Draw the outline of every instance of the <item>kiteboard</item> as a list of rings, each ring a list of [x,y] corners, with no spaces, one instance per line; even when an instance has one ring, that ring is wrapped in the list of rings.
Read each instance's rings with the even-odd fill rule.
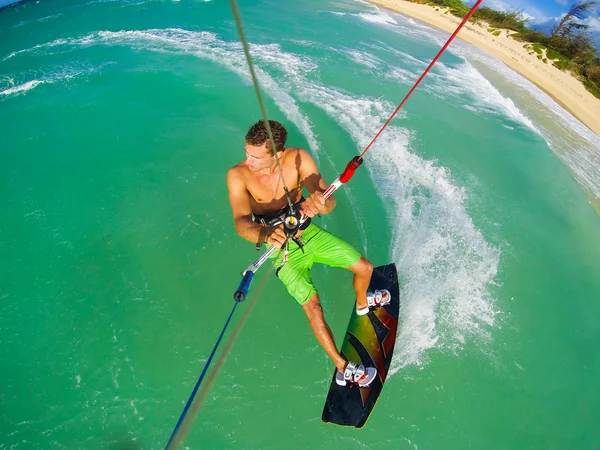
[[[322,421],[344,426],[363,427],[372,411],[381,392],[386,379],[392,358],[397,332],[400,300],[399,295],[399,285],[396,267],[394,263],[383,266],[376,267],[373,271],[369,287],[369,291],[386,289],[391,293],[392,299],[390,303],[373,311],[369,311],[366,315],[358,316],[353,304],[352,313],[342,346],[341,353],[346,359],[365,366],[375,367],[378,373],[374,381],[367,388],[361,388],[356,385],[339,386],[335,379],[336,372],[335,368],[322,415]]]

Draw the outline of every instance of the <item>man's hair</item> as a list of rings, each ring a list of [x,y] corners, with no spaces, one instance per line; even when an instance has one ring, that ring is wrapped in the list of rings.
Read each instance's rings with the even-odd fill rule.
[[[273,151],[270,140],[268,136],[267,129],[264,120],[258,120],[249,130],[246,135],[245,139],[248,144],[255,146],[261,146],[266,143],[266,146],[269,151]],[[280,123],[273,120],[269,120],[269,124],[271,129],[276,146],[276,151],[283,151],[287,138],[287,129]]]

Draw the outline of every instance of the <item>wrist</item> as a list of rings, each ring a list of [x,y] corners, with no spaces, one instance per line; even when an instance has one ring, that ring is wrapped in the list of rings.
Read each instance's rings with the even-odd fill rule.
[[[258,239],[257,243],[261,244],[262,243],[267,243],[269,231],[267,226],[261,226],[259,232]]]

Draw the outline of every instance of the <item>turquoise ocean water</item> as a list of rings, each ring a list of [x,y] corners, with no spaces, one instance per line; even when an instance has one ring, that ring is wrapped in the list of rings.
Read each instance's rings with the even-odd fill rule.
[[[0,10],[0,449],[162,449],[230,311],[240,273],[258,254],[234,232],[227,197],[224,172],[243,157],[244,133],[260,114],[227,1],[46,0],[25,2]],[[597,449],[600,445],[600,324],[600,139],[533,85],[475,47],[456,41],[369,153],[353,181],[337,194],[338,208],[318,223],[352,243],[376,264],[397,263],[402,281],[401,321],[391,376],[365,429],[355,431],[321,423],[320,417],[333,367],[312,336],[303,312],[271,276],[199,413],[183,448]],[[368,143],[449,36],[397,14],[358,1],[303,1],[242,0],[240,6],[270,116],[288,125],[290,145],[310,149],[328,182]],[[314,274],[332,330],[340,343],[352,308],[353,294],[349,272],[315,266]]]

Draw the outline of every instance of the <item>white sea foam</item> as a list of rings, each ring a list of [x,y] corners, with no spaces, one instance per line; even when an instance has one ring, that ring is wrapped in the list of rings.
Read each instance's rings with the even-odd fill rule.
[[[4,61],[23,53],[34,53],[38,51],[42,51],[52,47],[61,45],[68,44],[70,40],[64,39],[58,39],[48,43],[35,45],[35,46],[30,48],[16,51],[11,53],[1,60]]]
[[[21,84],[8,88],[4,90],[0,91],[0,95],[6,96],[18,93],[22,93],[30,90],[41,84],[48,82],[43,80],[31,80]]]
[[[354,49],[343,49],[342,52],[347,55],[350,59],[359,64],[371,69],[376,69],[382,66],[383,62],[378,58],[371,54]]]
[[[353,14],[364,22],[369,22],[378,26],[382,26],[388,30],[409,37],[415,38],[422,40],[432,41],[440,45],[444,42],[439,35],[435,35],[429,32],[430,28],[417,22],[411,18],[404,15],[380,8],[372,4],[365,4],[366,8],[368,12]],[[365,3],[359,0],[359,3]]]
[[[178,29],[161,29],[156,30],[111,32],[104,31],[81,38],[82,42],[100,42],[111,45],[129,45],[133,47],[153,51],[186,52],[224,67],[241,76],[246,82],[250,83],[250,77],[240,43],[219,40],[214,33],[189,31]],[[289,94],[289,85],[293,78],[310,72],[317,67],[309,59],[282,52],[278,44],[268,44],[266,45],[251,45],[251,49],[256,65],[255,70],[262,86],[289,120],[293,122],[307,138],[310,148],[318,158],[319,146],[309,119],[302,112],[296,102]],[[283,71],[283,78],[276,80],[266,70],[262,69],[263,64],[267,70]]]
[[[20,82],[19,84],[15,83],[14,78],[8,78],[9,86],[0,91],[0,98],[20,94],[24,94],[43,84],[52,84],[66,81],[83,74],[87,74],[93,72],[98,69],[94,68],[77,69],[69,67],[62,67],[64,68],[53,69],[47,74],[41,76],[41,79],[36,79]]]
[[[402,325],[391,373],[408,364],[423,362],[424,350],[434,345],[455,350],[463,346],[467,336],[488,337],[496,314],[491,296],[488,290],[498,270],[500,252],[488,244],[473,224],[466,210],[464,190],[454,185],[448,171],[409,152],[407,146],[398,144],[402,135],[398,129],[382,136],[382,142],[373,148],[371,158],[375,160],[378,183],[381,192],[394,207],[393,222],[397,224],[393,245],[393,259],[398,265],[403,281]],[[385,187],[394,184],[398,186],[396,193]]]
[[[539,130],[534,124],[514,103],[511,99],[503,95],[478,71],[469,62],[454,67],[438,62],[428,77],[428,82],[421,87],[442,100],[460,104],[464,107],[478,113],[489,113],[509,118],[525,126],[539,135]]]
[[[387,13],[384,11],[380,10],[373,13],[360,13],[356,15],[364,21],[375,23],[382,24],[397,24],[397,21],[395,20]]]
[[[492,70],[510,84],[514,93],[515,101],[521,109],[526,110],[527,116],[536,117],[536,129],[546,141],[551,149],[569,168],[584,190],[598,202],[600,198],[600,137],[590,130],[548,95],[532,83],[494,57],[466,43],[458,42],[453,49],[455,53],[474,63],[479,63]],[[550,116],[548,121],[548,112]]]
[[[436,346],[455,350],[461,347],[468,336],[488,337],[496,314],[488,289],[497,272],[500,256],[500,251],[489,245],[472,223],[465,206],[465,192],[453,184],[448,170],[409,152],[410,131],[391,125],[372,148],[368,167],[380,194],[390,206],[388,219],[393,231],[392,260],[397,263],[402,279],[402,295],[401,328],[391,374],[409,364],[422,364],[426,359],[425,350]],[[302,97],[320,107],[349,132],[359,147],[364,147],[395,107],[391,104],[377,99],[357,98],[326,87],[308,85],[303,88]]]
[[[401,35],[410,36],[435,42],[439,42],[439,37],[430,35],[427,28],[420,25],[410,18],[378,7],[370,3],[366,3],[361,1],[356,1],[364,6],[365,11],[356,13],[341,11],[321,11],[321,12],[343,17],[347,17],[351,20],[357,21],[375,26],[384,28],[388,30]]]
[[[400,49],[382,42],[370,42],[364,44],[366,48],[374,50],[378,52],[383,52],[388,55],[393,55],[400,61],[404,63],[410,63],[410,65],[416,69],[421,69],[421,73],[427,67],[429,63],[428,61],[424,61]]]

